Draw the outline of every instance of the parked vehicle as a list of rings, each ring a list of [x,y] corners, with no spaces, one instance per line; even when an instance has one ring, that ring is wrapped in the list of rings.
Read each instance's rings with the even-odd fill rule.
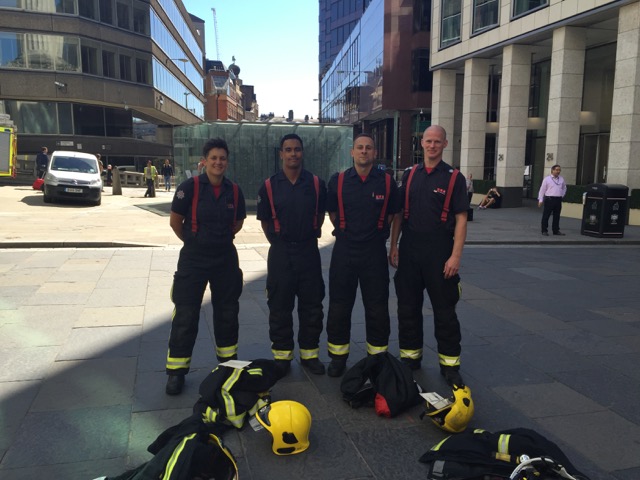
[[[97,158],[92,154],[70,151],[55,151],[49,161],[47,172],[44,178],[44,202],[49,204],[53,201],[62,199],[87,201],[96,205],[101,205],[102,182]]]

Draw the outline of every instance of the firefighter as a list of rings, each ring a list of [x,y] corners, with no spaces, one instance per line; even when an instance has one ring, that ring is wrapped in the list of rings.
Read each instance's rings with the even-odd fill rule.
[[[459,370],[460,366],[461,339],[460,326],[455,308],[460,296],[460,278],[458,274],[467,230],[467,210],[469,206],[465,177],[442,160],[443,149],[448,145],[445,131],[441,126],[433,125],[425,129],[421,142],[424,153],[424,162],[404,172],[399,195],[403,210],[395,215],[392,227],[389,261],[397,270],[394,279],[398,305],[399,343],[401,361],[414,370],[420,369],[423,351],[423,322],[422,311],[425,287],[430,298],[434,319],[434,329],[441,373],[450,385],[464,386]],[[399,247],[398,240],[402,230]]]
[[[289,371],[294,349],[293,314],[294,302],[297,296],[299,327],[298,336],[301,364],[314,374],[321,375],[325,373],[325,366],[318,360],[319,339],[323,326],[323,301],[325,293],[318,242],[325,213],[326,189],[324,182],[302,167],[303,155],[303,141],[297,134],[287,134],[280,140],[280,156],[282,163],[282,170],[266,180],[258,192],[257,219],[261,221],[263,231],[270,244],[268,256],[266,285],[269,311],[269,332],[273,357],[285,374]]]
[[[367,134],[360,134],[355,138],[351,152],[353,166],[344,172],[334,174],[328,184],[327,210],[335,228],[333,232],[336,240],[332,253],[329,275],[329,307],[327,320],[328,350],[331,360],[328,370],[328,376],[337,377],[344,373],[349,352],[351,317],[359,283],[365,312],[367,354],[372,355],[387,351],[390,328],[388,301],[389,293],[389,267],[387,263],[386,241],[389,236],[389,226],[394,214],[398,211],[396,183],[384,171],[373,167],[376,154],[373,138]]]
[[[171,292],[174,308],[166,367],[167,379],[166,394],[177,395],[182,391],[185,375],[189,372],[191,357],[197,334],[201,305],[206,285],[210,286],[213,311],[213,323],[217,357],[220,362],[237,358],[239,298],[241,294],[243,278],[236,249],[233,243],[234,235],[241,230],[246,213],[244,196],[239,188],[224,176],[228,166],[228,147],[223,139],[216,138],[208,141],[203,148],[204,174],[188,179],[177,188],[172,203],[170,215],[170,226],[184,244],[181,250]]]

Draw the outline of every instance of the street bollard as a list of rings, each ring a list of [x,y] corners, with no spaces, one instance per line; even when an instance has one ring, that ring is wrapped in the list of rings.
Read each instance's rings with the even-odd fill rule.
[[[112,169],[113,173],[112,174],[112,195],[122,195],[122,191],[120,174],[119,170],[117,166],[113,166]]]

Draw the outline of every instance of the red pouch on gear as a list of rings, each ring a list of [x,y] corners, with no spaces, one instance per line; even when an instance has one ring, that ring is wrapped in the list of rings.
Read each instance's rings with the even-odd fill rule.
[[[391,417],[391,413],[388,405],[386,400],[380,393],[376,393],[374,403],[375,411],[378,416],[383,416],[389,418]]]

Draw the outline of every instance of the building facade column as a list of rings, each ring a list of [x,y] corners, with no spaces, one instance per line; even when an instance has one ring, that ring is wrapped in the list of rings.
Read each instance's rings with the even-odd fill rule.
[[[550,173],[550,167],[556,164],[561,165],[563,176],[569,184],[576,184],[580,133],[580,114],[582,103],[584,76],[585,54],[585,33],[584,29],[572,27],[563,27],[553,31],[552,55],[551,62],[545,156],[543,178]]]
[[[607,183],[623,184],[629,186],[630,190],[634,188],[640,188],[640,33],[640,2],[620,8],[619,16],[613,100],[608,168],[606,178]]]
[[[460,168],[467,177],[470,172],[475,179],[482,179],[484,174],[484,167],[487,111],[490,60],[474,58],[465,61],[464,86],[462,107],[461,143]]]
[[[441,125],[446,130],[448,138],[450,142],[454,135],[455,117],[456,79],[456,73],[454,70],[440,69],[433,72],[432,103],[431,125]],[[453,164],[453,148],[450,146],[443,151],[443,160],[449,164]]]
[[[508,45],[503,50],[502,79],[500,97],[498,148],[498,154],[496,172],[496,185],[500,188],[503,198],[501,207],[518,207],[522,205],[523,179],[525,160],[526,137],[531,69],[530,47],[521,45]]]

